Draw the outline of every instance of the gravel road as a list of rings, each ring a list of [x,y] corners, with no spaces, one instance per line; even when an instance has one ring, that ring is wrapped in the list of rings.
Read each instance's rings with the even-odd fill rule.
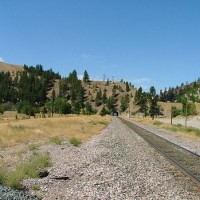
[[[132,200],[148,199],[157,200],[167,199],[171,200],[176,199],[200,199],[200,193],[197,187],[186,177],[182,174],[161,155],[150,146],[140,137],[126,126],[116,116],[112,121],[108,127],[104,129],[100,135],[94,137],[88,142],[83,144],[79,147],[74,147],[67,143],[60,145],[51,144],[41,147],[40,151],[45,151],[49,152],[54,163],[53,167],[48,169],[50,173],[48,177],[42,179],[28,180],[24,181],[24,185],[30,189],[35,185],[36,190],[31,192],[40,196],[44,200],[53,200],[57,199],[62,200],[66,199],[79,200],[95,200],[99,199],[104,200],[108,199],[119,200],[123,199]],[[52,178],[58,176],[68,178],[67,180],[56,180]]]

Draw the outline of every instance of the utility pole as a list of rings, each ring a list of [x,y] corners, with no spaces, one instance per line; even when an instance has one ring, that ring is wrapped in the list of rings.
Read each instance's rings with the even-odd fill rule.
[[[107,80],[106,79],[106,76],[104,72],[103,77],[103,81]]]
[[[185,127],[187,127],[187,123],[188,113],[188,97],[186,95],[186,102],[185,115]]]
[[[114,77],[116,76],[112,76],[112,82],[114,82]]]
[[[171,107],[171,124],[172,124],[173,112],[173,107]]]

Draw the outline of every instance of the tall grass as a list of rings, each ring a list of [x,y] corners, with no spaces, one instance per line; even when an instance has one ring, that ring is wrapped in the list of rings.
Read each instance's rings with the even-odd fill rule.
[[[4,169],[0,169],[0,184],[7,185],[5,186],[11,187],[15,189],[22,189],[23,185],[22,186],[22,181],[25,179],[33,178],[37,178],[39,174],[39,170],[46,167],[51,166],[51,163],[50,158],[48,154],[38,155],[40,154],[33,154],[27,162],[19,164],[14,171],[10,171],[8,172]]]

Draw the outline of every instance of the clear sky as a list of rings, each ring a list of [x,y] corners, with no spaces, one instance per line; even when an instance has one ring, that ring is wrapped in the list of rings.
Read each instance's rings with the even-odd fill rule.
[[[148,91],[150,86],[154,85],[158,93],[160,89],[171,86],[175,87],[182,83],[191,82],[200,77],[200,0],[0,0],[0,60],[7,63],[32,65],[41,64],[47,69],[52,68],[54,72],[59,72],[62,76],[66,76],[75,68],[80,76],[86,69],[92,79],[98,79],[102,81],[103,77],[116,80],[123,79],[132,83],[137,87],[141,86]]]

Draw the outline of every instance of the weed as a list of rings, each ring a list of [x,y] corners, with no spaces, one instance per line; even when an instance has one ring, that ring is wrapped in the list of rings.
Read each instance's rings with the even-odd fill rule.
[[[178,130],[179,129],[175,126],[173,126],[169,128],[166,128],[170,130],[170,131],[177,132]]]
[[[74,137],[72,137],[69,141],[72,145],[77,146],[79,146],[81,143],[82,142],[78,139]]]
[[[186,132],[191,132],[195,133],[196,136],[200,136],[200,129],[192,127],[187,127],[186,130]]]
[[[29,160],[28,162],[19,164],[14,171],[6,172],[8,173],[4,173],[3,174],[4,170],[0,170],[0,182],[9,187],[17,189],[22,189],[22,182],[24,179],[33,178],[37,178],[39,170],[46,167],[51,166],[51,163],[50,158],[48,154],[45,154],[41,155],[32,155]]]
[[[39,145],[37,144],[30,144],[28,147],[29,152],[30,151],[34,151],[38,149]]]
[[[54,143],[58,145],[61,145],[62,143],[62,139],[59,137],[58,136],[50,138],[50,142]]]
[[[38,185],[34,185],[30,188],[34,191],[38,191],[40,188]]]
[[[5,178],[5,170],[1,168],[0,171],[0,184],[4,184],[5,180],[6,176]]]

